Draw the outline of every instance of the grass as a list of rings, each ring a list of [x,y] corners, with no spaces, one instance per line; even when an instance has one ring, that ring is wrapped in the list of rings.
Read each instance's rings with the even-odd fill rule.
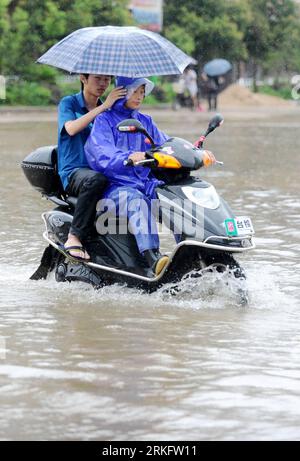
[[[282,86],[278,89],[276,89],[271,86],[265,85],[263,85],[258,87],[258,92],[264,94],[280,97],[280,98],[288,100],[292,99],[291,92],[291,87],[289,86]]]

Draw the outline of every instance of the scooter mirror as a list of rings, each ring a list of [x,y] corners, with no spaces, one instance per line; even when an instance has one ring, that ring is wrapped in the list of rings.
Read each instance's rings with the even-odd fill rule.
[[[206,137],[213,131],[223,123],[224,119],[222,115],[220,114],[216,114],[209,122],[208,128],[207,129],[204,135],[203,135],[196,141],[194,145],[199,148],[202,148],[204,142]]]
[[[126,119],[118,124],[117,127],[118,131],[123,132],[129,132],[136,133],[138,132],[144,134],[149,140],[151,145],[155,147],[155,144],[152,138],[148,133],[144,127],[141,122],[135,119]]]
[[[216,114],[210,121],[208,127],[208,132],[211,132],[221,125],[224,121],[224,119],[222,115],[220,114]]]
[[[142,124],[138,120],[134,119],[128,119],[124,120],[117,125],[117,129],[122,132],[145,132],[145,130]]]

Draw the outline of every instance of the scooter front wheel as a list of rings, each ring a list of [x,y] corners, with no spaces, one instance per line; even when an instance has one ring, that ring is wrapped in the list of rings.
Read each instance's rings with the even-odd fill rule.
[[[67,268],[65,263],[59,263],[57,266],[55,273],[55,278],[57,282],[66,282],[66,280]]]
[[[219,254],[213,254],[207,255],[204,259],[206,267],[214,267],[219,272],[223,272],[229,269],[233,273],[234,277],[238,279],[246,279],[245,271],[235,259],[231,254],[225,254],[227,253],[222,254],[218,253]]]
[[[220,272],[230,271],[234,276],[237,280],[242,282],[246,280],[246,275],[245,271],[235,259],[231,254],[211,254],[206,256],[204,260],[207,268],[215,269]],[[244,306],[249,304],[249,297],[247,287],[241,283],[237,288],[237,293],[239,300],[239,304]]]

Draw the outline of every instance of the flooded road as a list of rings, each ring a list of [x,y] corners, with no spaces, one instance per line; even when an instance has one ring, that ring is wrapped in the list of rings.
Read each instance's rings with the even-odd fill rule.
[[[234,292],[223,274],[209,274],[202,280],[188,279],[181,283],[181,292],[175,297],[159,291],[150,296],[122,286],[106,287],[98,291],[81,284],[57,284],[53,279],[37,282],[27,280],[36,268],[43,250],[41,212],[52,207],[27,182],[19,166],[20,161],[34,148],[56,143],[56,126],[53,113],[29,114],[11,119],[0,112],[0,148],[1,164],[0,205],[1,216],[0,291],[0,440],[300,440],[299,422],[300,418],[300,211],[299,191],[300,151],[300,109],[289,111],[227,112],[223,126],[210,136],[206,144],[225,165],[197,173],[213,184],[238,215],[250,215],[256,231],[257,249],[238,259],[247,271],[250,300],[248,308],[239,306]],[[153,117],[164,132],[193,141],[206,127],[208,115],[183,112],[153,111]],[[163,246],[170,249],[172,244],[164,237]]]

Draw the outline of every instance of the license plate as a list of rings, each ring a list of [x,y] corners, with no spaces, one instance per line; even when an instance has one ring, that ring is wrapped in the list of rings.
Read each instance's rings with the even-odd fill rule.
[[[242,217],[231,218],[225,220],[225,226],[227,235],[231,237],[236,236],[243,236],[251,234],[254,234],[254,229],[250,218],[246,216],[242,216]]]

